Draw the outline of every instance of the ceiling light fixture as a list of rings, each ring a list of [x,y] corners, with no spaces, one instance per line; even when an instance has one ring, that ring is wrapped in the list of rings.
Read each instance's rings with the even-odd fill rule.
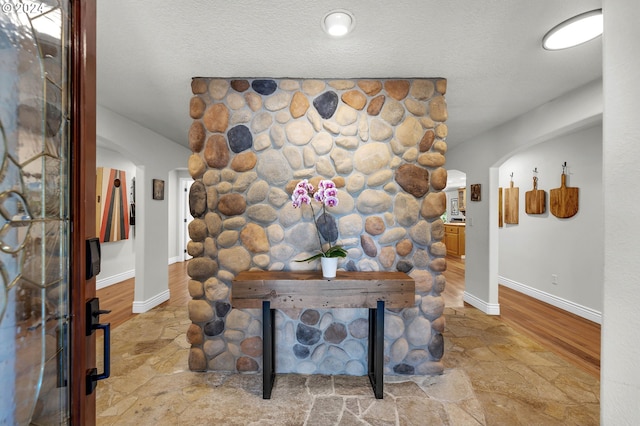
[[[603,34],[603,22],[602,9],[597,9],[583,13],[567,20],[557,25],[553,28],[544,36],[542,44],[546,50],[560,50],[576,46],[591,40]]]
[[[335,37],[340,37],[345,35],[352,31],[352,30],[355,25],[355,20],[352,14],[345,10],[334,10],[325,15],[322,20],[322,29],[328,34]]]

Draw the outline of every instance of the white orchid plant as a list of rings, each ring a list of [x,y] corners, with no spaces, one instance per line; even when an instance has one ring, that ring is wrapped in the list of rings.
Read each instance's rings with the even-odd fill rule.
[[[304,203],[310,206],[320,245],[320,252],[308,258],[295,261],[299,262],[310,261],[323,257],[335,258],[336,257],[346,257],[347,251],[339,245],[333,245],[332,241],[326,241],[330,244],[327,250],[323,250],[322,238],[312,203],[312,199],[322,205],[323,215],[327,215],[326,211],[326,207],[334,207],[338,205],[337,190],[334,182],[330,180],[321,180],[318,185],[318,189],[316,191],[313,185],[309,183],[306,178],[297,184],[292,194],[292,204],[294,208],[301,207]]]

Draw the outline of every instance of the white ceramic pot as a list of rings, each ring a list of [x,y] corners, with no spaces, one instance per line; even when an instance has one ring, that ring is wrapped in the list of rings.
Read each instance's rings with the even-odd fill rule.
[[[336,278],[336,272],[337,268],[338,258],[321,257],[321,262],[323,277],[326,278]]]

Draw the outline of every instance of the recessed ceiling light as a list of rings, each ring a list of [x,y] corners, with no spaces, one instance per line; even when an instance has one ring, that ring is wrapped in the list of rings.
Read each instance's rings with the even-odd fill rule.
[[[322,20],[322,27],[325,32],[334,37],[340,37],[350,33],[355,24],[355,19],[351,13],[345,10],[334,10],[325,15]]]
[[[602,9],[596,9],[576,16],[565,21],[552,28],[543,38],[543,47],[548,50],[558,50],[576,46],[591,40],[599,36],[603,33],[603,22]]]

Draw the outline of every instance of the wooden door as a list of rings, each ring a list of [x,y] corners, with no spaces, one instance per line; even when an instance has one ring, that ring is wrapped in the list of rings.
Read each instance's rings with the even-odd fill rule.
[[[95,424],[95,396],[84,396],[86,367],[95,360],[95,341],[86,338],[84,301],[95,293],[95,280],[84,280],[84,241],[93,234],[93,217],[88,221],[92,226],[87,229],[85,217],[94,209],[95,138],[95,0],[62,0],[50,2],[24,2],[20,0],[4,0],[0,17],[0,147],[0,328],[0,384],[2,391],[0,402],[0,424]]]
[[[71,374],[71,422],[75,425],[95,425],[96,418],[95,392],[88,394],[86,377],[87,371],[96,366],[95,333],[86,336],[86,302],[95,296],[96,277],[86,279],[87,268],[85,263],[87,252],[85,245],[88,238],[97,237],[95,224],[96,196],[95,184],[96,178],[96,0],[76,0],[72,2],[71,19],[71,48],[70,52],[71,72],[71,147],[72,171],[70,192],[71,216],[72,225],[70,266],[72,327],[71,334],[72,365]]]

